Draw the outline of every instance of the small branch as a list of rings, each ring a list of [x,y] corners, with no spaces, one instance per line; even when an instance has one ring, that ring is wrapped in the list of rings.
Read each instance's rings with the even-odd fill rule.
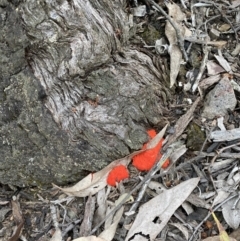
[[[234,32],[236,41],[237,41],[237,45],[239,41],[237,32],[236,31],[236,30],[230,21],[224,13],[223,15],[223,12],[219,8],[216,3],[212,2],[213,5],[218,11],[221,15],[226,21],[230,26],[231,28]]]
[[[201,63],[200,69],[195,81],[195,82],[192,87],[192,92],[194,93],[198,87],[199,83],[201,79],[206,66],[207,60],[208,62],[208,56],[210,49],[206,46],[204,46],[203,49],[204,57]]]
[[[196,234],[198,230],[209,217],[210,217],[211,213],[210,211],[207,216],[203,219],[195,229],[195,230],[189,240],[190,241],[192,241]],[[215,211],[225,203],[234,198],[237,196],[238,196],[238,194],[234,194],[236,195],[233,195],[228,198],[221,203],[212,210],[213,211]]]
[[[89,234],[91,231],[92,223],[95,209],[96,197],[96,196],[89,195],[88,199],[85,206],[84,216],[83,221],[80,227],[80,231],[79,236],[82,237],[89,236]]]

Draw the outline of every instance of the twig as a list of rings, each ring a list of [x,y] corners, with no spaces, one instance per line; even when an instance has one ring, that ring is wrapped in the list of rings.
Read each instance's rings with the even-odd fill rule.
[[[96,197],[91,195],[89,195],[88,199],[85,206],[84,216],[83,221],[80,227],[80,231],[79,236],[82,237],[88,236],[91,231],[92,224],[93,218],[95,207]]]
[[[240,153],[220,153],[218,156],[218,157],[227,158],[239,159],[240,157]],[[217,153],[211,152],[212,153],[200,152],[202,153],[198,152],[194,152],[198,154],[198,158],[211,157],[215,156],[216,154]]]
[[[184,161],[186,162],[180,164],[180,165],[175,168],[174,169],[175,172],[182,169],[184,167],[194,162],[204,158],[204,156],[202,156],[198,155],[198,156],[192,158],[187,161]],[[153,178],[155,179],[165,176],[167,173],[168,175],[169,170],[167,170],[167,171],[160,174],[154,175]]]
[[[238,197],[234,203],[232,207],[232,210],[236,209],[236,207],[240,199],[240,196],[238,196]]]
[[[59,225],[57,218],[57,210],[55,206],[51,204],[50,207],[51,213],[53,224],[56,229],[60,226]]]
[[[230,148],[234,147],[238,145],[240,145],[240,142],[234,144],[221,148],[217,153],[212,159],[208,169],[210,169],[210,168],[215,161],[217,157],[219,157],[220,154],[224,151]]]
[[[210,169],[213,164],[215,161],[219,156],[219,154],[220,154],[225,150],[235,146],[240,145],[240,141],[239,143],[236,143],[232,145],[221,148],[217,153],[212,159],[209,166],[208,167],[208,173],[211,180],[214,188],[217,193],[217,190],[214,183],[213,177],[212,177]]]
[[[131,213],[135,212],[139,205],[141,200],[142,200],[142,199],[147,188],[150,181],[151,181],[151,176],[143,185],[139,193],[138,192],[138,196],[128,212]],[[154,172],[153,176],[155,174]]]
[[[200,97],[198,97],[187,112],[179,118],[174,127],[175,129],[175,133],[169,137],[167,144],[163,147],[163,151],[165,151],[169,146],[170,145],[182,134],[189,123],[192,119],[193,117],[193,113],[195,110],[200,100]]]
[[[183,8],[187,9],[187,7],[184,1],[185,0],[181,0],[181,5],[182,3]]]
[[[62,237],[63,237],[70,231],[78,224],[83,220],[81,219],[79,219],[75,221],[70,224],[62,233]]]
[[[227,41],[214,41],[202,40],[190,37],[186,37],[185,40],[187,40],[187,41],[199,44],[203,44],[208,45],[215,46],[220,48],[227,44]]]
[[[204,57],[201,63],[200,69],[195,81],[195,82],[192,87],[192,92],[196,92],[195,91],[198,87],[198,85],[201,79],[206,66],[206,64],[208,60],[208,55],[210,50],[209,47],[205,46],[203,48]]]
[[[210,211],[207,215],[199,224],[195,229],[195,230],[192,235],[188,241],[192,241],[194,237],[198,230],[206,220],[210,217],[211,213]],[[238,194],[234,194],[236,195],[231,196],[225,200],[213,209],[212,211],[215,211],[225,203],[237,196],[238,196]]]
[[[179,47],[181,51],[186,62],[188,62],[188,57],[184,47],[184,39],[181,33],[180,32],[179,28],[177,27],[175,23],[167,13],[163,10],[161,6],[160,6],[152,0],[145,0],[151,4],[158,10],[163,14],[173,27],[175,29],[178,41]]]
[[[239,41],[238,36],[238,35],[235,28],[233,26],[229,19],[227,18],[225,14],[223,14],[223,13],[216,4],[215,2],[214,4],[214,0],[212,3],[213,5],[218,11],[221,15],[228,23],[233,31],[234,31],[235,37],[237,43],[237,45]]]
[[[129,210],[126,215],[126,217],[124,221],[123,227],[124,227],[128,226],[131,222],[131,218],[132,216],[135,212],[139,205],[141,200],[143,197],[147,187],[148,187],[148,185],[151,180],[151,178],[149,178],[143,185],[139,193],[138,192],[138,196],[137,198]],[[123,229],[121,234],[124,238],[125,237],[128,230],[127,229]]]

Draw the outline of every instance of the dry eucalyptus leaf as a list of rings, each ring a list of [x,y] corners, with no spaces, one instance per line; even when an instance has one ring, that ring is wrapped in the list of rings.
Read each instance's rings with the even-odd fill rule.
[[[1,208],[0,211],[0,222],[2,222],[5,218],[6,214],[10,211],[12,210],[9,208],[4,207],[6,208]]]
[[[224,57],[218,55],[214,55],[214,56],[222,67],[226,70],[224,71],[231,72],[231,66],[230,65]]]
[[[180,69],[180,67],[182,60],[182,53],[178,46],[176,45],[171,45],[169,46],[170,62],[170,88],[173,87],[176,82],[177,77]]]
[[[106,180],[109,173],[115,166],[119,165],[123,165],[127,166],[131,160],[130,156],[127,156],[127,157],[117,160],[114,161],[108,165],[108,166],[96,173],[90,174],[73,186],[68,188],[63,188],[56,186],[58,185],[53,184],[53,186],[64,192],[66,194],[70,196],[85,197],[90,195],[90,194],[94,195],[95,194],[106,186],[107,184]],[[140,152],[135,152],[138,153]]]
[[[237,173],[232,176],[229,175],[227,182],[227,184],[231,186],[235,186],[238,185],[239,181],[240,183],[240,173]]]
[[[234,205],[238,199],[238,197],[236,197],[223,204],[222,209],[223,216],[228,225],[235,230],[236,229],[239,227],[240,221],[240,205],[239,201],[234,209]]]
[[[213,75],[215,76],[211,76],[202,80],[199,84],[199,87],[203,89],[204,90],[211,86],[212,85],[218,82],[221,78],[221,76],[219,75]]]
[[[156,192],[156,194],[160,194],[161,193],[165,190],[166,190],[166,187],[161,183],[154,181],[150,181],[148,185],[148,189],[149,188],[152,190]],[[142,178],[141,179],[142,181]]]
[[[224,159],[218,159],[217,161],[213,163],[210,167],[210,171],[212,172],[216,172],[217,171],[222,170],[227,167],[231,165],[231,164],[237,160],[233,159],[228,159],[222,160]]]
[[[173,146],[174,147],[174,151],[173,152],[170,156],[170,159],[172,163],[175,163],[187,150],[186,145],[185,145],[180,141],[178,141],[169,146]]]
[[[9,201],[1,201],[0,199],[0,205],[5,205],[9,203]]]
[[[122,202],[128,194],[129,193],[125,193],[121,195],[118,199],[119,200],[116,200],[114,204],[109,205],[106,212],[106,216],[108,216],[108,217],[105,222],[104,227],[106,229],[107,229],[112,225],[112,221],[114,218],[115,213],[112,213],[112,211],[117,205],[118,207],[118,204]],[[131,196],[124,202],[127,203],[132,200],[133,200],[133,197]],[[109,214],[110,212],[110,216]]]
[[[105,190],[105,188],[104,188],[98,192],[97,195],[97,203],[98,207],[94,215],[93,223],[95,227],[98,224],[105,218],[107,206],[106,201],[107,196]]]
[[[18,201],[14,201],[12,200],[11,202],[13,215],[14,219],[14,221],[18,224],[22,222],[23,220],[23,219],[19,203]]]
[[[222,130],[223,131],[227,129],[225,128],[224,123],[224,119],[221,115],[221,117],[217,118],[217,124],[221,131]]]
[[[211,236],[213,237],[208,237],[208,238],[201,240],[204,241],[223,241],[225,240],[221,240],[220,237],[221,236]],[[229,237],[229,241],[238,241],[236,239]]]
[[[182,53],[179,47],[178,46],[178,41],[175,29],[173,27],[169,21],[167,21],[166,24],[165,30],[165,34],[168,39],[170,46],[169,44],[170,65],[170,87],[171,87],[175,84],[178,73],[179,73],[180,65],[182,61]],[[166,5],[168,9],[168,13],[172,20],[176,25],[180,32],[183,37],[191,36],[191,31],[188,29],[182,24],[185,19],[186,19],[186,15],[182,12],[180,8],[177,4],[168,2],[170,3],[166,3]]]
[[[210,133],[210,138],[213,139],[214,142],[229,141],[235,140],[240,138],[240,128],[236,128],[234,129],[223,131],[214,131]]]
[[[186,200],[190,203],[197,207],[206,208],[204,209],[209,209],[211,207],[210,204],[209,204],[204,200],[197,195],[195,194],[190,194],[187,198]]]
[[[52,237],[50,240],[51,241],[62,241],[62,234],[60,229],[58,228],[57,228]]]
[[[209,76],[215,76],[223,72],[225,72],[224,68],[222,67],[214,61],[212,60],[208,61],[207,60],[206,68],[207,66],[207,72]]]
[[[153,148],[160,142],[164,135],[166,131],[168,125],[165,125],[165,127],[152,139],[148,142],[147,147],[146,149],[150,149]]]
[[[100,238],[102,238],[107,241],[111,241],[113,239],[116,232],[117,227],[120,220],[122,216],[124,209],[123,205],[116,213],[113,219],[113,220],[112,224],[99,235]]]
[[[146,203],[141,206],[138,214],[127,236],[126,241],[135,240],[134,236],[143,237],[149,236],[150,240],[154,240],[159,233],[165,226],[177,208],[181,205],[194,189],[197,185],[199,181],[199,178],[192,178],[168,190],[163,191],[163,192]]]
[[[224,24],[222,24],[222,25],[218,27],[218,29],[220,32],[224,32],[228,31],[231,27],[231,25],[226,23]]]
[[[230,194],[230,193],[224,190],[217,190],[217,195],[214,200],[212,205],[213,207],[227,199]]]
[[[211,213],[213,217],[215,222],[216,222],[218,230],[219,230],[219,235],[220,241],[229,241],[229,237],[227,233],[222,225],[219,221],[214,212],[211,212]]]
[[[183,234],[187,241],[189,239],[189,235],[188,230],[183,224],[179,223],[170,223],[170,225],[174,226],[180,230]]]
[[[189,215],[194,212],[192,205],[190,205],[190,203],[186,201],[184,201],[181,206],[182,206],[182,207],[186,213],[188,215]]]
[[[231,8],[235,8],[239,6],[240,6],[240,0],[235,0],[231,1],[230,9]]]
[[[83,237],[72,240],[73,241],[107,241],[103,239],[95,236],[89,236],[87,237]]]

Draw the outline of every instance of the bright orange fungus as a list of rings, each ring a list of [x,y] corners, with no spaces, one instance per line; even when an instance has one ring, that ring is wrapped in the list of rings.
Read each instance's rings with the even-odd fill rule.
[[[107,184],[111,186],[116,186],[116,182],[120,182],[120,181],[125,179],[129,177],[129,173],[127,169],[124,165],[120,165],[115,167],[109,172],[109,174],[107,178]]]
[[[140,171],[149,171],[154,165],[157,160],[161,158],[161,155],[160,150],[161,150],[164,139],[162,138],[157,145],[153,148],[145,151],[133,157],[133,161],[132,164]],[[155,130],[152,129],[147,132],[149,136],[151,139],[156,136],[156,134]],[[166,168],[168,167],[170,162],[168,158],[164,163],[163,162],[162,168]],[[147,144],[144,144],[142,148],[143,149],[145,149]]]

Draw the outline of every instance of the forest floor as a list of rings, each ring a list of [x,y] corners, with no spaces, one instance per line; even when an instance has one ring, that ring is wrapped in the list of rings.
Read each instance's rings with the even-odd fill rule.
[[[131,1],[125,9],[134,19],[136,34],[130,41],[132,47],[149,55],[162,72],[163,77],[167,78],[174,98],[168,100],[163,113],[169,125],[156,136],[154,135],[143,151],[115,161],[98,173],[91,174],[74,186],[67,188],[54,187],[46,189],[35,187],[22,189],[6,185],[0,186],[0,240],[16,241],[21,240],[35,241],[56,240],[94,241],[129,240],[189,241],[202,240],[240,240],[240,200],[239,192],[240,174],[239,170],[240,146],[240,113],[239,109],[240,83],[240,63],[239,59],[240,49],[239,37],[240,33],[240,0],[213,1],[209,0],[193,1],[173,1],[177,3],[159,4],[149,0],[141,1]],[[153,148],[164,155],[157,155],[158,162],[144,169],[136,161],[131,164],[130,160],[143,155],[142,161],[152,155]],[[114,179],[125,179],[114,186],[109,185],[109,175],[119,165],[129,168],[114,173]]]

